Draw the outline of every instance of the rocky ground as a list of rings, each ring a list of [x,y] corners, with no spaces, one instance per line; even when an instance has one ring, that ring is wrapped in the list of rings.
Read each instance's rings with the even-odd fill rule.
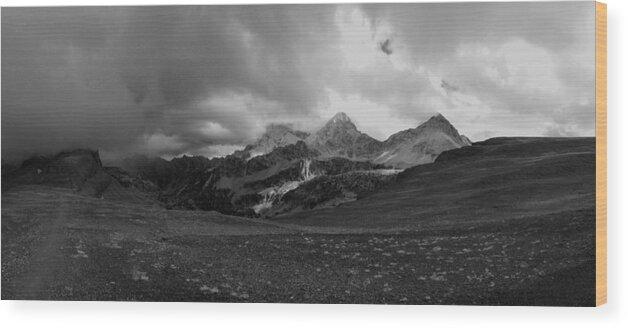
[[[420,231],[304,227],[204,212],[174,211],[95,199],[73,194],[61,189],[34,187],[23,187],[3,195],[2,222],[2,299],[264,302],[437,304],[489,304],[592,305],[593,301],[594,213],[586,210],[562,213],[543,217],[529,217],[503,224],[465,224]]]
[[[395,180],[358,199],[333,207],[278,215],[271,220],[230,216],[208,211],[168,210],[156,204],[92,197],[72,189],[40,185],[18,185],[2,191],[2,299],[185,301],[435,304],[593,306],[595,298],[595,142],[594,138],[499,138],[443,153],[435,163],[413,167],[399,174]]]

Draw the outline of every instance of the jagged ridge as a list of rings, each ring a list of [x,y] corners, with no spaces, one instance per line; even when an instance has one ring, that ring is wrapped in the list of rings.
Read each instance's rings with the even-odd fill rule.
[[[405,168],[420,164],[432,162],[444,151],[470,145],[470,140],[464,136],[459,134],[456,128],[441,114],[437,114],[416,128],[404,130],[394,134],[384,141],[379,141],[360,131],[357,127],[345,113],[339,112],[330,119],[324,126],[314,133],[308,136],[305,132],[296,131],[282,125],[271,125],[265,134],[259,139],[257,143],[246,148],[250,155],[266,153],[280,145],[292,144],[304,140],[308,147],[320,153],[323,158],[342,157],[357,160],[369,160],[381,164],[389,165],[399,168]]]

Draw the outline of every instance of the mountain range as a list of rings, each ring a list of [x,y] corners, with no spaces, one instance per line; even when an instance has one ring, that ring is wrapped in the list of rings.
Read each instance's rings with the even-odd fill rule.
[[[138,155],[123,159],[113,167],[103,167],[97,151],[79,149],[62,153],[49,157],[37,156],[26,161],[18,168],[3,167],[2,191],[21,185],[36,184],[71,189],[81,194],[111,200],[153,204],[167,208],[214,211],[232,215],[269,217],[290,212],[330,207],[359,199],[396,180],[396,174],[408,167],[432,162],[444,151],[470,145],[470,141],[459,133],[441,114],[437,115],[415,128],[402,131],[392,135],[384,141],[377,140],[360,131],[346,114],[338,113],[317,131],[312,134],[296,130],[287,125],[271,124],[256,142],[230,155],[211,159],[201,156],[184,156],[168,160]]]
[[[384,141],[380,141],[360,131],[348,116],[341,111],[335,115],[321,128],[312,134],[296,130],[286,125],[271,124],[257,142],[244,148],[249,154],[249,158],[270,152],[275,148],[304,141],[309,148],[318,151],[322,158],[342,157],[354,160],[364,160],[397,168],[404,169],[415,165],[433,162],[443,151],[471,145],[470,141],[465,135],[460,135],[455,127],[441,114],[436,115],[415,128],[404,130],[394,134]]]

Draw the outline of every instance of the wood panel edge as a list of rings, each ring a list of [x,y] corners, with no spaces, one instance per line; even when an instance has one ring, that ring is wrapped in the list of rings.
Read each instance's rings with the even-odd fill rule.
[[[595,84],[596,94],[596,148],[596,307],[607,303],[607,4],[596,1],[595,14],[595,75],[596,80]]]

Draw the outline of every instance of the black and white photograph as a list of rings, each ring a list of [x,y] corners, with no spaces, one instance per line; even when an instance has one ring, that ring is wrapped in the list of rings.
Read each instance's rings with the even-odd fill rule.
[[[596,306],[596,3],[591,1],[560,2],[514,2],[114,6],[5,7],[1,8],[1,296],[2,300],[441,305],[552,306]]]

